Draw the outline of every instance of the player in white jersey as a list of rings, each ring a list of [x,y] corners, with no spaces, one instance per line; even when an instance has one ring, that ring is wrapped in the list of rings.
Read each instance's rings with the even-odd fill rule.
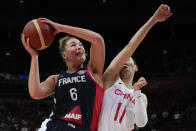
[[[98,131],[127,131],[134,130],[135,125],[139,127],[144,127],[148,121],[146,108],[147,106],[147,99],[145,95],[141,93],[141,88],[147,84],[146,80],[142,76],[136,83],[132,84],[135,73],[138,69],[134,61],[131,57],[134,52],[138,46],[145,37],[150,30],[156,23],[164,21],[172,15],[168,6],[162,4],[155,12],[153,16],[139,29],[129,42],[115,58],[114,58],[109,66],[104,73],[103,77],[104,85],[104,94],[101,112],[100,117],[99,115]]]

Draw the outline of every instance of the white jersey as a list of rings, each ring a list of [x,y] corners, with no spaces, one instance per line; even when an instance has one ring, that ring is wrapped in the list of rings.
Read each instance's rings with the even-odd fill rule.
[[[134,114],[135,113],[134,109],[135,105],[134,90],[129,90],[121,79],[120,79],[114,83],[114,85],[105,91],[105,93],[103,99],[102,108],[99,119],[98,127],[98,131],[129,131],[133,129],[134,129],[134,125],[135,121]]]

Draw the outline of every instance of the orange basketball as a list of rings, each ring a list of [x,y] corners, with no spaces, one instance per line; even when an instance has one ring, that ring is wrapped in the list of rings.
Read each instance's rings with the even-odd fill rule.
[[[43,23],[39,20],[41,19],[34,19],[30,21],[25,25],[25,26],[23,30],[23,33],[25,37],[25,39],[29,38],[29,43],[32,48],[36,50],[41,50],[45,49],[50,46],[54,39],[54,31],[53,27],[52,27],[49,25],[45,23]]]

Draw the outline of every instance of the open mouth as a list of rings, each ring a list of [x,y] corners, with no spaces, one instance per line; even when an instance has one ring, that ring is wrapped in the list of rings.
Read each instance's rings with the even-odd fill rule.
[[[83,51],[79,51],[79,53],[78,51],[76,55],[78,56],[82,56],[83,55]]]

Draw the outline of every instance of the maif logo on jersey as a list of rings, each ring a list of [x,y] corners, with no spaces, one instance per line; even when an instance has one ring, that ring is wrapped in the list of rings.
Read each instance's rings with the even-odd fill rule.
[[[86,73],[86,71],[85,70],[81,70],[77,72],[79,73],[77,74],[81,75]]]
[[[67,121],[68,121],[77,123],[81,125],[82,125],[82,117],[80,109],[80,106],[79,105],[77,106],[70,111],[69,113],[65,114],[66,115],[60,118]]]

